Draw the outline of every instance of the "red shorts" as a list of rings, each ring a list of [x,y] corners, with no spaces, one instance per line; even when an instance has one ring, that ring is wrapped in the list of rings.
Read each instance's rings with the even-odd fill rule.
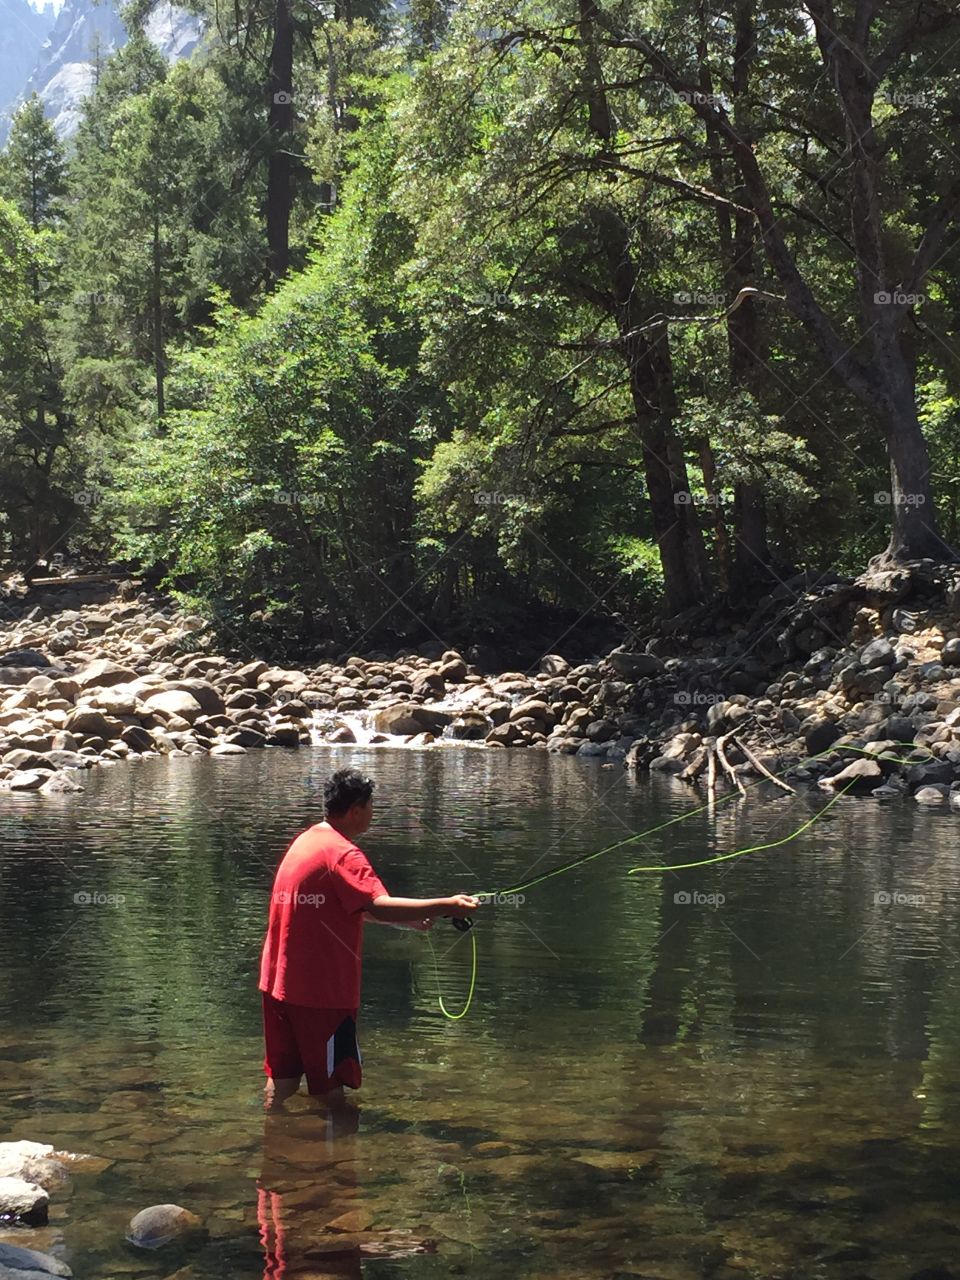
[[[310,1094],[323,1094],[341,1085],[359,1089],[362,1078],[362,1060],[356,1034],[356,1010],[305,1007],[278,1000],[262,991],[265,1049],[264,1071],[270,1078],[298,1078],[305,1074]]]

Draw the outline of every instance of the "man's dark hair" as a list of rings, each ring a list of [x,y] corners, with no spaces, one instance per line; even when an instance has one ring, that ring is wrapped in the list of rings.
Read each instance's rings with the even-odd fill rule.
[[[375,783],[355,769],[346,768],[336,771],[324,783],[324,801],[325,813],[328,817],[341,815],[355,805],[364,805],[371,799]]]

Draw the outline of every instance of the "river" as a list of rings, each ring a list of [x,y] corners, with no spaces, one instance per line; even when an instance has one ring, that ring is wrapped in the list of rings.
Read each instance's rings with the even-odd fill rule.
[[[366,1070],[358,1128],[336,1132],[298,1099],[286,1117],[264,1117],[256,969],[272,873],[290,838],[320,815],[319,785],[330,769],[355,762],[378,779],[376,821],[362,843],[391,892],[430,895],[504,886],[700,805],[699,794],[668,778],[630,779],[621,769],[535,751],[344,749],[254,752],[242,758],[145,760],[87,773],[81,796],[0,798],[0,1137],[32,1139],[106,1160],[52,1194],[50,1227],[0,1235],[64,1257],[79,1280],[107,1277],[362,1277],[704,1280],[837,1277],[877,1280],[960,1275],[960,1019],[955,991],[960,955],[960,861],[956,815],[845,797],[792,844],[716,866],[663,876],[626,876],[636,863],[691,861],[786,835],[826,801],[774,793],[720,806],[479,913],[476,931],[479,971],[474,1006],[459,1023],[440,1016],[432,957],[422,935],[368,926],[360,1031]],[[208,1238],[167,1252],[137,1254],[123,1241],[128,1220],[142,1207],[171,1200],[203,1216]],[[444,998],[459,1009],[469,981],[470,941],[441,922],[434,931]]]

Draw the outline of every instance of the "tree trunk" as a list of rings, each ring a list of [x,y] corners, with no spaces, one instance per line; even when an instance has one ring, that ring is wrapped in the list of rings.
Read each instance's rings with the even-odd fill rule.
[[[676,409],[672,361],[667,325],[646,328],[650,315],[661,308],[644,306],[642,286],[632,252],[630,229],[619,212],[612,191],[609,204],[594,207],[591,214],[598,233],[599,248],[607,260],[615,316],[629,373],[629,383],[642,449],[653,527],[664,575],[666,606],[674,614],[704,601],[710,594],[709,576],[703,539],[691,498],[684,454],[674,428]],[[584,65],[585,97],[590,128],[610,161],[613,125],[595,38],[597,0],[579,0],[579,27]]]
[[[162,302],[161,254],[159,215],[155,212],[153,224],[152,265],[152,277],[153,348],[158,423],[162,421],[165,413]]]
[[[931,492],[929,454],[917,412],[912,386],[898,397],[885,420],[891,479],[890,492],[879,492],[874,499],[882,506],[889,506],[891,521],[890,539],[886,550],[870,563],[875,565],[927,558],[942,561],[955,560],[956,554],[936,533],[936,516]]]
[[[293,116],[292,82],[293,78],[293,27],[288,0],[276,0],[273,43],[270,58],[268,124],[272,139],[272,148],[268,164],[266,207],[266,226],[269,256],[268,263],[272,278],[276,281],[285,276],[289,267],[289,228],[292,203],[292,179],[289,147]]]

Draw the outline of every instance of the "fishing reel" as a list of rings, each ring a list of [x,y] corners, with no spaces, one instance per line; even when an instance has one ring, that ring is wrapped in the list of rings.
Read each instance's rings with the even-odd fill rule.
[[[453,927],[460,932],[466,933],[473,927],[474,923],[473,919],[468,917],[450,917]]]

